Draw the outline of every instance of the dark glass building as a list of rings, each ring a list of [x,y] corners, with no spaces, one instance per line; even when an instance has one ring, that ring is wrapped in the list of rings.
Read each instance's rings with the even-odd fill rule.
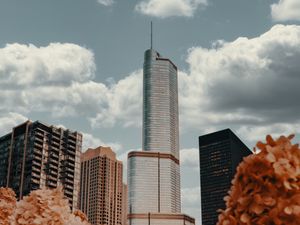
[[[76,209],[78,205],[80,174],[80,158],[82,142],[82,134],[77,132],[73,132],[69,130],[48,125],[38,121],[34,122],[28,121],[13,128],[11,133],[5,135],[0,138],[0,187],[9,187],[13,189],[19,199],[28,194],[33,190],[45,187],[52,188],[59,186],[63,186],[64,195],[69,201],[71,209]]]
[[[236,168],[245,156],[252,154],[252,153],[246,145],[229,129],[225,129],[214,133],[204,135],[199,137],[200,165],[201,191],[202,225],[216,225],[218,218],[218,209],[225,209],[225,205],[224,198],[227,194],[231,186],[231,181],[236,173]]]

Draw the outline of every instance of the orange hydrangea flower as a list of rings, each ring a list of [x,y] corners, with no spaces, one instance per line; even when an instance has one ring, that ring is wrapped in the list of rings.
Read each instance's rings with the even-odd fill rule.
[[[266,138],[266,143],[258,142],[257,147],[261,152],[245,157],[238,167],[228,196],[223,199],[226,201],[226,209],[221,211],[217,225],[300,225],[300,150],[298,144],[294,145],[290,142],[294,135],[286,137],[282,136],[275,141],[269,134]]]
[[[32,191],[29,196],[25,196],[23,199],[16,203],[15,193],[11,189],[7,188],[0,188],[0,225],[90,225],[87,220],[87,218],[83,212],[79,211],[71,212],[67,199],[65,199],[61,188],[53,189],[45,189]]]
[[[11,216],[13,213],[15,209],[16,205],[16,201],[15,194],[13,190],[9,188],[0,188],[0,225],[10,225],[10,222]]]
[[[87,222],[88,220],[87,216],[81,211],[79,210],[75,210],[73,214],[75,215],[73,216],[80,218],[82,222]]]

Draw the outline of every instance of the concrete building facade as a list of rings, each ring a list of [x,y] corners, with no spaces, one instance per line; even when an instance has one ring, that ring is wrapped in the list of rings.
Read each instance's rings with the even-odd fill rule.
[[[82,134],[77,132],[73,132],[67,129],[60,128],[42,123],[38,121],[34,122],[28,121],[13,128],[11,133],[5,135],[0,138],[0,186],[5,187],[9,187],[13,189],[19,199],[28,194],[33,190],[40,189],[45,187],[50,188],[55,188],[59,186],[63,186],[64,195],[69,201],[71,209],[74,210],[78,208],[78,202],[80,175],[80,156],[82,144]]]

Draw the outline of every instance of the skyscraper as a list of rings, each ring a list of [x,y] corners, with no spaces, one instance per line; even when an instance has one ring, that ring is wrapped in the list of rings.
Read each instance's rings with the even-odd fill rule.
[[[90,223],[94,225],[125,225],[127,221],[123,218],[127,216],[127,211],[123,202],[126,198],[127,193],[124,190],[124,186],[122,181],[123,177],[123,167],[122,162],[116,159],[116,154],[108,147],[101,147],[101,146],[95,149],[88,149],[81,157],[81,173],[80,196],[80,208],[88,217]]]
[[[129,211],[128,220],[130,225],[140,225],[144,224],[159,225],[194,224],[194,219],[181,213],[180,175],[179,156],[178,108],[177,68],[169,59],[161,57],[159,53],[155,51],[151,48],[145,52],[143,87],[143,151],[136,151],[128,153],[128,191]]]
[[[202,220],[202,225],[216,225],[218,218],[217,209],[225,209],[225,204],[224,199],[231,186],[231,181],[233,178],[237,167],[244,157],[249,155],[252,153],[244,143],[229,129],[225,129],[214,133],[204,135],[199,137],[200,164],[201,196]]]
[[[78,202],[80,175],[80,157],[82,142],[82,134],[65,129],[52,126],[37,121],[35,122],[28,121],[13,128],[11,133],[0,137],[0,187],[11,187],[15,192],[18,198],[22,198],[25,195],[29,194],[31,190],[39,189],[44,187],[55,188],[59,185],[63,187],[64,195],[69,201],[70,206],[72,210],[77,209]]]
[[[143,137],[143,150],[148,151],[154,151],[171,154],[179,160],[179,140],[178,117],[178,95],[177,72],[177,67],[168,59],[161,57],[159,53],[151,49],[150,49],[145,52],[145,60],[143,70],[144,70],[143,85]]]

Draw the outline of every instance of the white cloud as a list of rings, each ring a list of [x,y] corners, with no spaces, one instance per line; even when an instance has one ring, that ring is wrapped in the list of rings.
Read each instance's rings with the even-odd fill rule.
[[[12,112],[10,112],[5,114],[1,113],[0,114],[0,137],[7,134],[8,133],[12,131],[12,128],[18,125],[27,121],[29,119],[24,116],[20,114]]]
[[[242,134],[243,139],[253,139],[263,132],[256,128],[268,127],[272,124],[279,124],[291,127],[291,131],[300,124],[299,116],[300,106],[297,102],[300,97],[300,90],[298,86],[300,79],[300,26],[292,25],[288,26],[277,25],[257,38],[239,38],[231,42],[220,41],[209,49],[200,47],[191,48],[188,53],[187,62],[190,70],[183,72],[179,72],[179,96],[181,131],[192,129],[198,130],[199,134],[229,127]],[[2,59],[0,63],[0,103],[0,112],[13,112],[26,115],[30,112],[40,112],[47,113],[55,117],[71,116],[88,118],[93,127],[107,127],[120,126],[125,127],[141,125],[142,99],[142,71],[138,70],[115,83],[108,85],[93,81],[95,74],[95,68],[93,54],[90,50],[71,44],[52,44],[48,46],[39,48],[32,45],[11,44],[0,49],[0,55]],[[64,71],[59,76],[57,71]],[[59,61],[55,64],[51,59]]]
[[[82,108],[91,109],[93,103],[87,103],[87,100],[97,100],[96,103],[101,102],[105,95],[106,88],[103,84],[99,84],[91,81],[94,77],[96,68],[93,53],[87,49],[74,44],[52,43],[44,47],[37,47],[33,45],[11,44],[6,45],[4,48],[0,48],[0,102],[1,100],[0,110],[15,111],[23,113],[27,113],[31,111],[46,112],[52,112],[53,115],[58,116],[66,115],[67,116],[75,114],[77,108]],[[89,91],[96,91],[92,96]]]
[[[189,206],[197,204],[199,204],[200,200],[200,186],[196,187],[188,188],[182,188],[181,192],[182,196],[182,198],[184,205]]]
[[[199,162],[199,148],[188,148],[186,149],[180,149],[180,157],[181,177],[182,187],[181,191],[182,203],[182,211],[190,216],[194,217],[196,220],[196,224],[201,224],[200,211],[200,190],[199,183],[200,185]]]
[[[261,125],[251,126],[252,125],[244,126],[242,125],[238,128],[237,133],[239,133],[242,137],[247,138],[247,140],[255,143],[256,142],[260,140],[260,141],[264,141],[267,134],[272,134],[273,137],[276,138],[280,137],[282,135],[289,136],[287,135],[294,134],[300,134],[300,123],[294,123],[296,124],[290,123],[275,123],[273,124],[266,125],[260,126]],[[295,137],[299,140],[300,137]]]
[[[97,0],[97,2],[105,6],[110,6],[115,2],[112,0]]]
[[[193,168],[197,170],[199,170],[199,149],[195,148],[191,148],[189,149],[181,149],[180,152],[180,160],[181,166],[189,168]]]
[[[279,0],[279,2],[271,5],[271,14],[274,21],[279,21],[298,20],[299,22],[300,18],[300,1],[298,0]]]
[[[74,81],[83,82],[93,78],[95,70],[94,57],[93,53],[87,49],[74,44],[64,43],[66,44],[56,43],[52,43],[45,47],[37,47],[31,44],[25,45],[14,43],[16,44],[8,44],[3,48],[0,49],[0,81],[1,87],[10,86],[22,86],[45,85],[64,85]]]
[[[144,0],[139,3],[135,6],[135,10],[143,14],[156,17],[164,18],[168,17],[181,16],[188,17],[192,17],[198,8],[207,6],[207,1],[205,0],[151,0]]]
[[[183,188],[181,189],[182,203],[183,212],[188,214],[190,216],[194,217],[196,220],[196,224],[202,224],[201,221],[200,211],[201,211],[200,191],[200,186],[196,187]]]
[[[246,127],[264,127],[274,123],[287,124],[292,127],[298,126],[300,123],[299,117],[300,107],[297,103],[300,96],[300,89],[297,87],[300,82],[300,67],[299,63],[300,57],[300,26],[292,25],[288,26],[280,25],[276,25],[270,30],[258,37],[250,39],[246,38],[239,38],[232,42],[222,42],[219,46],[209,49],[198,47],[193,48],[189,50],[187,61],[189,65],[189,71],[182,73],[179,77],[180,91],[181,119],[182,127],[186,129],[193,128],[204,130],[216,130],[230,127],[237,131],[241,126]],[[252,129],[253,133],[258,130]],[[242,137],[247,140],[247,136]]]
[[[82,151],[86,151],[89,148],[96,148],[100,146],[105,147],[111,147],[112,150],[117,153],[122,150],[122,145],[118,143],[109,143],[104,142],[99,138],[94,136],[94,135],[87,133],[81,133],[83,134],[83,138]]]
[[[101,109],[95,117],[90,119],[91,123],[93,127],[110,127],[115,125],[117,121],[121,121],[124,127],[135,126],[141,126],[142,118],[142,72],[143,71],[139,70],[134,72],[130,75],[126,77],[110,87],[107,96],[107,107]]]
[[[8,112],[14,111],[20,113],[27,114],[31,112],[41,112],[49,114],[53,117],[72,117],[85,116],[85,118],[90,118],[93,127],[106,126],[113,126],[117,123],[122,126],[135,126],[140,125],[141,121],[136,118],[141,118],[141,109],[139,105],[141,101],[141,71],[134,72],[123,79],[109,86],[102,83],[93,81],[96,69],[93,52],[90,50],[74,44],[52,43],[44,47],[38,47],[33,45],[9,44],[0,49],[0,103],[1,101],[0,110]]]

